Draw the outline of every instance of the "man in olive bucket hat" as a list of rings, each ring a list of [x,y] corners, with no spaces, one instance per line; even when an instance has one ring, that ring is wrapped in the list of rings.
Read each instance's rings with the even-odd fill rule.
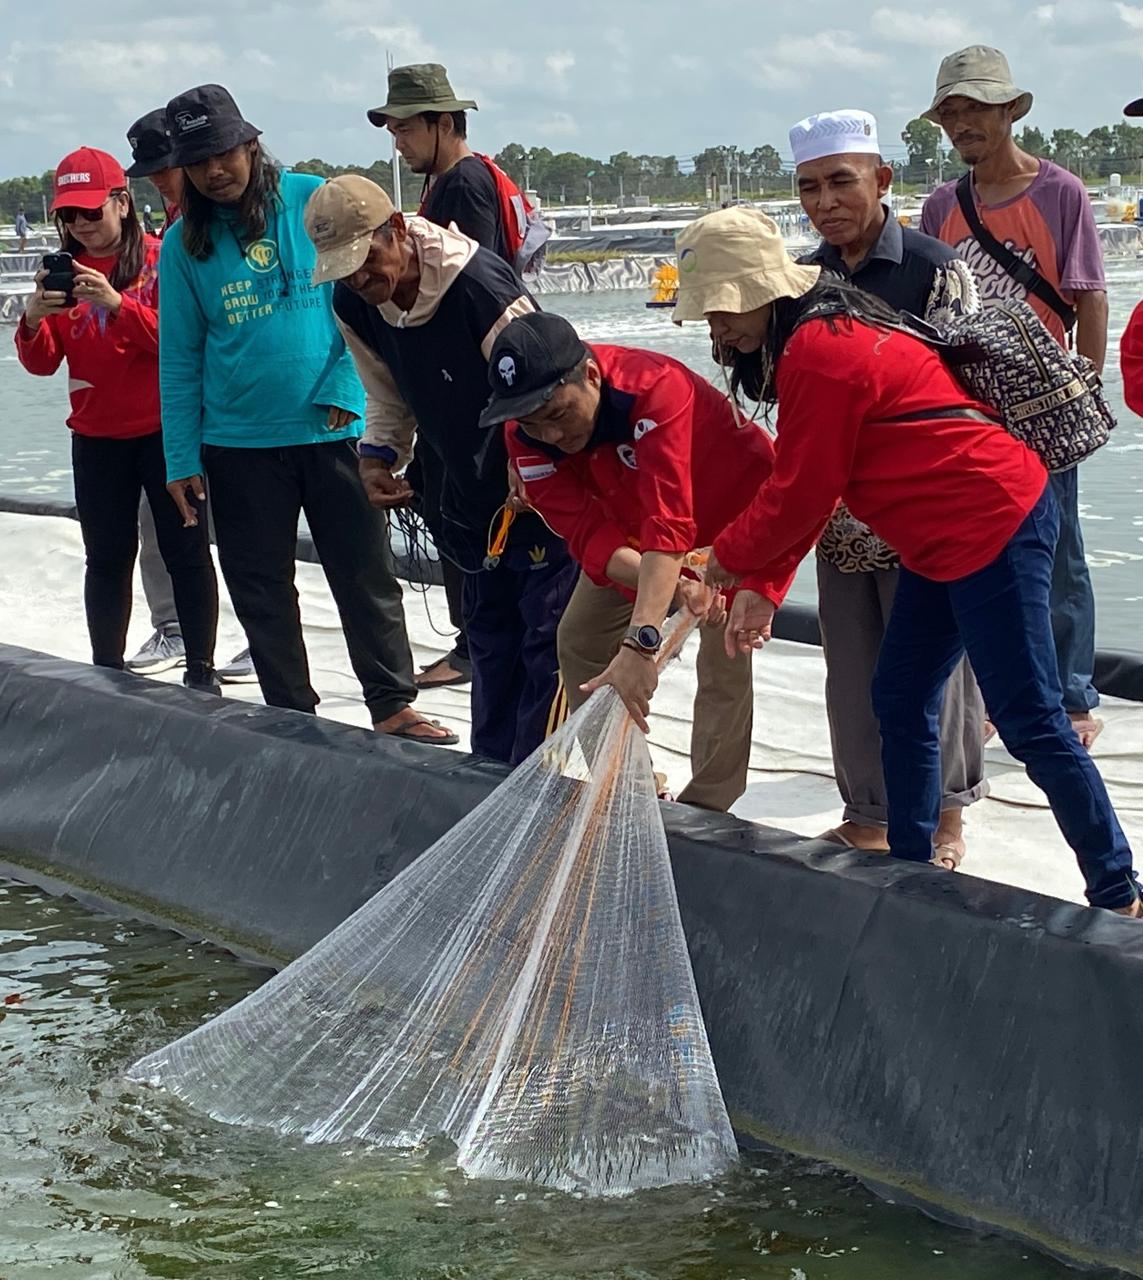
[[[1005,56],[994,48],[976,45],[955,52],[941,62],[934,99],[924,116],[940,125],[972,173],[942,186],[927,199],[920,229],[950,244],[976,273],[983,305],[1013,297],[1026,299],[1062,345],[1074,326],[1075,348],[1102,369],[1106,349],[1108,309],[1102,252],[1090,201],[1082,181],[1060,166],[1025,152],[1015,142],[1011,126],[1031,109],[1033,95],[1015,84]],[[1095,644],[1095,605],[1079,521],[1077,469],[1050,476],[1061,514],[1051,593],[1052,622],[1065,708],[1084,745],[1090,747],[1104,726],[1092,713],[1100,700],[1093,683]]]
[[[443,228],[453,226],[512,265],[514,256],[506,234],[500,187],[509,201],[517,202],[520,216],[524,214],[523,197],[516,186],[489,158],[474,153],[467,144],[467,111],[478,109],[475,100],[458,98],[450,85],[445,67],[435,62],[394,67],[389,71],[387,102],[367,113],[373,126],[390,130],[398,152],[412,171],[424,178],[418,215]],[[451,623],[457,633],[452,649],[417,674],[417,687],[426,688],[465,684],[471,680],[471,657],[463,618],[462,575],[447,557],[441,564]],[[409,479],[418,496],[418,504],[431,520],[440,499],[438,478],[426,473],[419,458],[411,465]]]

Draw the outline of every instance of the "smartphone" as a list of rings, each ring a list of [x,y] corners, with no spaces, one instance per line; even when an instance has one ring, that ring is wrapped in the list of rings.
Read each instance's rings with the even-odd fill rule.
[[[74,303],[74,266],[72,254],[66,252],[57,252],[43,255],[42,266],[49,273],[42,282],[42,288],[46,291],[65,292],[69,306]]]

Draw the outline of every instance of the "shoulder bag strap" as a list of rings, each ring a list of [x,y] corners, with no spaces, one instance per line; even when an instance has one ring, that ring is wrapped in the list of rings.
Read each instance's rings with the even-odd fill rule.
[[[1070,332],[1076,321],[1075,309],[1066,303],[1049,281],[1034,267],[1003,244],[985,227],[976,208],[971,189],[972,174],[968,172],[956,184],[957,200],[966,222],[981,247],[1000,265],[1005,272],[1052,309],[1064,323],[1065,329]]]

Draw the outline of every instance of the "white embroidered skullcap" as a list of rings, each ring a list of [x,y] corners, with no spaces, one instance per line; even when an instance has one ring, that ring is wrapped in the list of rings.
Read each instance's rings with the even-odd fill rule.
[[[843,154],[880,155],[876,118],[870,113],[856,109],[842,109],[816,114],[802,120],[791,129],[789,135],[795,166],[827,156]]]

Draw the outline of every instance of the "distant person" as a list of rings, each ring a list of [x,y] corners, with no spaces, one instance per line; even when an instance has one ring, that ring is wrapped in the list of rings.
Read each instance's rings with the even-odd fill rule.
[[[902,226],[885,205],[893,170],[881,160],[876,117],[861,110],[841,110],[810,116],[789,130],[801,207],[823,239],[818,249],[804,260],[873,294],[894,308],[936,322],[980,308],[971,270],[943,242]],[[841,824],[825,834],[826,839],[863,849],[886,851],[887,800],[880,756],[880,735],[872,704],[871,685],[900,573],[900,557],[841,504],[823,530],[816,547],[819,616],[826,667],[826,699],[835,777],[845,805]],[[984,707],[968,661],[963,659],[946,686],[941,718],[942,799],[935,854],[948,869],[956,869],[964,855],[962,809],[988,793],[984,777]],[[760,370],[758,353],[731,353],[741,376],[756,384]]]
[[[154,221],[150,204],[145,204],[143,211],[143,224],[145,232],[149,235],[157,237],[156,227]]]
[[[1106,351],[1108,308],[1102,251],[1090,200],[1082,182],[1060,166],[1022,151],[1015,143],[1011,127],[1031,110],[1032,94],[1015,86],[1006,57],[997,49],[976,45],[949,55],[940,65],[934,99],[924,117],[940,125],[970,170],[969,176],[940,186],[925,202],[920,229],[949,243],[975,272],[984,304],[1015,297],[1027,300],[1062,345],[1074,326],[1076,348],[1102,370]],[[1093,713],[1100,700],[1094,685],[1095,604],[1078,512],[1078,471],[1075,467],[1050,477],[1060,514],[1051,593],[1052,623],[1065,708],[1084,746],[1090,747],[1104,726]]]
[[[434,63],[396,67],[389,71],[387,103],[368,112],[369,122],[392,133],[396,149],[412,171],[425,177],[418,214],[444,228],[452,225],[513,266],[524,215],[519,188],[490,160],[473,152],[468,145],[467,112],[478,108],[475,101],[459,99],[452,90],[445,67]],[[458,632],[452,651],[416,676],[419,687],[441,687],[463,683],[471,676],[471,661],[463,621],[461,572],[445,557],[442,569],[451,622]],[[408,480],[429,509],[439,502],[440,476],[425,466],[428,457],[415,457]],[[515,226],[510,237],[505,221],[505,208],[511,209]]]
[[[160,553],[149,503],[145,494],[139,510],[140,553],[139,560],[142,583],[150,614],[153,631],[137,653],[126,661],[127,668],[139,674],[155,674],[185,664],[185,648],[175,609],[172,583]],[[128,179],[148,178],[164,200],[165,220],[159,232],[160,240],[178,218],[184,180],[182,169],[172,166],[172,145],[167,126],[165,108],[159,108],[136,120],[126,133],[134,161],[126,171]],[[257,681],[247,648],[216,673],[223,684]],[[209,526],[209,499],[207,506]]]
[[[411,656],[385,522],[368,504],[357,479],[355,444],[364,407],[361,386],[334,322],[329,289],[311,285],[315,256],[302,224],[304,204],[321,179],[281,171],[262,149],[259,130],[244,119],[230,94],[219,85],[202,85],[177,96],[166,106],[174,145],[173,163],[186,173],[180,222],[163,241],[164,302],[160,315],[161,390],[169,489],[189,523],[208,479],[221,564],[234,607],[246,633],[264,698],[271,705],[313,714],[319,701],[311,682],[294,582],[297,528],[304,512],[341,619],[352,665],[375,731],[439,746],[458,742],[456,735],[415,712]]]
[[[578,573],[563,542],[535,514],[508,509],[508,464],[501,430],[481,430],[480,417],[488,396],[487,363],[496,336],[516,316],[534,311],[534,305],[510,267],[470,238],[416,216],[405,219],[382,189],[362,176],[338,176],[311,196],[305,222],[317,249],[316,282],[335,279],[334,310],[367,392],[365,446],[360,462],[361,481],[371,500],[381,511],[408,503],[413,491],[400,472],[413,445],[440,478],[440,507],[425,516],[437,548],[463,572],[463,617],[473,665],[471,746],[474,753],[515,765],[528,756],[560,721],[556,630]]]
[[[24,253],[27,248],[27,241],[31,230],[30,225],[22,204],[17,211],[14,228],[18,241],[17,252]]]
[[[768,635],[775,606],[748,584],[751,577],[773,579],[797,566],[816,541],[839,500],[898,552],[902,567],[874,679],[873,700],[880,727],[892,857],[931,863],[942,795],[938,717],[946,681],[967,652],[1004,742],[1044,793],[1079,864],[1090,904],[1137,917],[1143,914],[1131,853],[1100,776],[1064,712],[1055,661],[1048,601],[1057,525],[1055,498],[1040,458],[1004,429],[991,407],[971,399],[940,357],[929,345],[883,325],[898,322],[898,313],[870,294],[790,261],[778,227],[762,214],[739,209],[709,214],[690,224],[677,239],[681,258],[688,253],[695,266],[680,273],[677,319],[706,321],[713,337],[741,352],[760,351],[759,397],[778,410],[774,471],[747,508],[715,541],[706,577],[720,588],[748,579],[733,602],[727,628],[727,645],[745,652]],[[752,213],[754,237],[743,237],[740,220]],[[725,266],[732,252],[741,264],[733,275]]]
[[[740,427],[730,402],[707,381],[670,357],[629,347],[584,343],[567,320],[536,312],[512,321],[496,339],[488,366],[493,395],[481,422],[503,423],[510,462],[523,479],[525,495],[549,526],[564,537],[581,571],[558,631],[560,667],[571,710],[582,706],[595,688],[612,685],[643,730],[658,677],[655,661],[669,609],[687,606],[707,621],[700,634],[691,743],[692,777],[678,801],[717,811],[728,811],[746,788],[753,719],[752,664],[727,656],[723,634],[724,612],[701,582],[682,575],[686,554],[706,547],[741,512],[771,473],[774,451],[768,433],[756,423]],[[777,605],[789,584],[789,576],[775,587],[761,586]]]
[[[105,152],[83,147],[63,158],[56,172],[53,208],[62,246],[74,259],[73,297],[58,289],[44,290],[46,271],[38,272],[36,290],[15,333],[19,361],[33,374],[51,375],[66,361],[70,383],[73,474],[76,504],[86,555],[84,598],[94,664],[121,670],[131,609],[133,568],[138,548],[138,512],[142,490],[155,511],[156,537],[172,580],[177,619],[186,647],[185,685],[202,691],[219,693],[212,665],[218,603],[215,575],[199,496],[188,498],[186,526],[166,492],[160,409],[157,317],[159,241],[144,236],[121,165]]]

